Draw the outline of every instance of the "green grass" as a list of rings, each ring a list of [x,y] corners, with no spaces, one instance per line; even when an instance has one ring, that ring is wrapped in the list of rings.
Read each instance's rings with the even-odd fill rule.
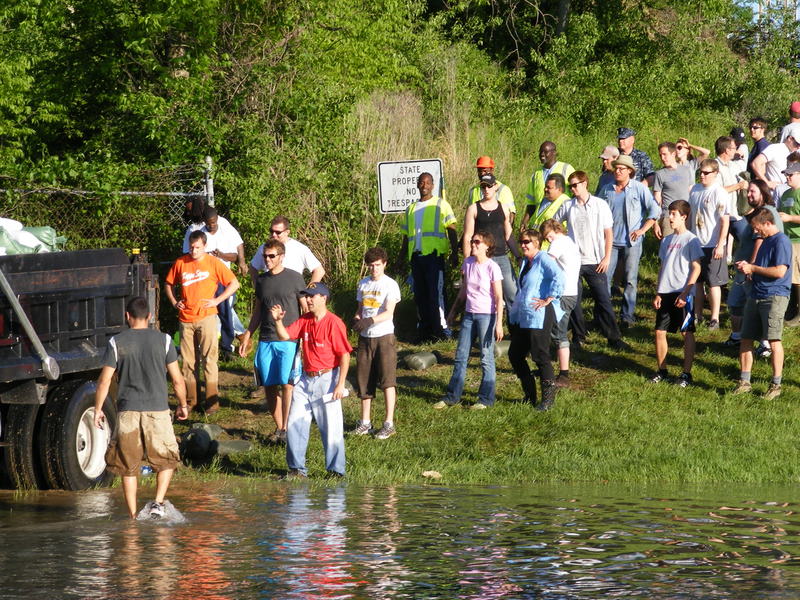
[[[719,331],[697,330],[698,351],[693,370],[695,385],[685,390],[668,383],[655,385],[647,382],[655,367],[652,331],[651,295],[642,292],[639,301],[640,323],[625,336],[633,352],[611,352],[602,338],[592,333],[584,351],[572,358],[572,388],[560,391],[554,408],[543,414],[520,402],[521,390],[505,356],[497,360],[497,405],[480,413],[461,406],[436,412],[431,405],[440,399],[451,373],[455,341],[424,347],[441,355],[440,363],[426,371],[408,371],[401,358],[398,379],[397,435],[383,442],[367,436],[346,438],[348,481],[372,484],[424,482],[423,471],[438,470],[443,484],[516,484],[569,481],[592,482],[709,482],[788,483],[800,480],[797,440],[800,409],[793,358],[800,344],[796,330],[785,331],[786,360],[783,396],[769,403],[760,397],[769,383],[770,369],[767,361],[757,360],[753,370],[754,394],[742,397],[729,394],[738,375],[737,351],[724,348],[727,320]],[[267,414],[254,410],[258,402],[249,398],[249,361],[239,359],[222,367],[243,374],[242,383],[222,389],[229,405],[208,420],[220,423],[233,436],[261,441],[275,427]],[[259,443],[253,451],[210,464],[181,477],[212,477],[227,474],[275,478],[285,471],[284,449]],[[324,475],[323,457],[318,434],[314,427],[307,462],[312,479]],[[481,372],[474,351],[467,374],[464,403],[474,403]],[[678,336],[670,336],[669,374],[677,376],[682,362]],[[353,427],[359,417],[359,400],[352,395],[344,400],[345,428]],[[373,424],[378,428],[384,417],[381,394],[373,403]],[[652,272],[646,268],[641,288],[651,288]],[[419,347],[401,344],[401,357]]]

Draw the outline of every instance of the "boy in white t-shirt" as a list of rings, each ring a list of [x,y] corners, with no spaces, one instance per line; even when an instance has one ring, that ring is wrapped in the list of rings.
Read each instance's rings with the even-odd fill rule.
[[[394,412],[396,400],[396,371],[397,357],[393,318],[395,306],[400,300],[400,292],[398,284],[384,273],[389,257],[383,248],[375,247],[365,252],[364,261],[371,275],[359,281],[357,292],[358,308],[354,319],[353,330],[359,333],[357,353],[357,374],[358,392],[361,399],[361,421],[351,433],[355,435],[366,435],[372,430],[371,417],[371,401],[378,387],[383,390],[386,408],[386,416],[382,428],[374,434],[376,439],[386,439],[396,432],[394,425]]]
[[[656,310],[655,345],[658,370],[650,381],[654,383],[659,383],[667,378],[666,360],[668,351],[667,332],[675,333],[680,330],[684,339],[684,353],[683,370],[676,383],[681,387],[687,387],[692,383],[691,370],[695,351],[694,320],[692,313],[692,293],[701,272],[701,262],[703,251],[697,236],[687,230],[686,222],[692,212],[690,206],[685,200],[677,200],[670,203],[668,216],[673,233],[662,240],[659,252],[661,263],[658,277],[657,292],[653,304]]]

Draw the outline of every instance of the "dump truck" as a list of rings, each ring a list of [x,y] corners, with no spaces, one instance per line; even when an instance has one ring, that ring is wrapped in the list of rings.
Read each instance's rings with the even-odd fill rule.
[[[146,296],[155,316],[158,308],[158,279],[144,257],[135,253],[133,260],[119,248],[0,256],[0,452],[3,458],[0,474],[5,477],[5,485],[20,488],[80,490],[108,483],[113,478],[106,470],[104,455],[116,423],[113,389],[103,408],[107,421],[105,429],[94,427],[95,384],[109,339],[126,328],[125,307],[128,300],[137,295]]]

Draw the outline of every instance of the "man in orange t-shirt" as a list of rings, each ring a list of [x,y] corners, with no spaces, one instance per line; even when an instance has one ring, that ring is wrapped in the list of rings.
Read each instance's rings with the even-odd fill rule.
[[[206,233],[194,230],[189,236],[189,252],[176,260],[165,278],[165,292],[172,305],[179,310],[181,338],[182,373],[187,385],[187,401],[190,412],[197,404],[199,393],[198,378],[201,358],[204,368],[206,395],[204,409],[207,415],[219,411],[218,392],[218,350],[217,305],[224,301],[238,290],[240,285],[232,271],[217,258],[206,253]],[[180,286],[181,299],[177,301],[173,288],[176,284]],[[214,298],[219,283],[225,286],[224,292]]]

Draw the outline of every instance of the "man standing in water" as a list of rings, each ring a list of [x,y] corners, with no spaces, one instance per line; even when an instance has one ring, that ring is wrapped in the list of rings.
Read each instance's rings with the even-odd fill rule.
[[[125,317],[130,328],[111,338],[107,347],[96,391],[94,425],[102,430],[105,417],[102,408],[107,397],[113,376],[118,373],[118,387],[117,400],[119,411],[118,425],[105,456],[108,469],[122,477],[123,493],[130,517],[136,519],[138,475],[143,462],[149,464],[157,474],[156,498],[146,506],[152,519],[165,516],[164,500],[174,471],[180,461],[178,446],[169,412],[167,387],[163,373],[165,368],[172,382],[178,402],[176,414],[180,421],[188,418],[185,383],[178,366],[176,350],[169,336],[147,326],[151,317],[147,301],[142,297],[135,297],[127,304]]]

